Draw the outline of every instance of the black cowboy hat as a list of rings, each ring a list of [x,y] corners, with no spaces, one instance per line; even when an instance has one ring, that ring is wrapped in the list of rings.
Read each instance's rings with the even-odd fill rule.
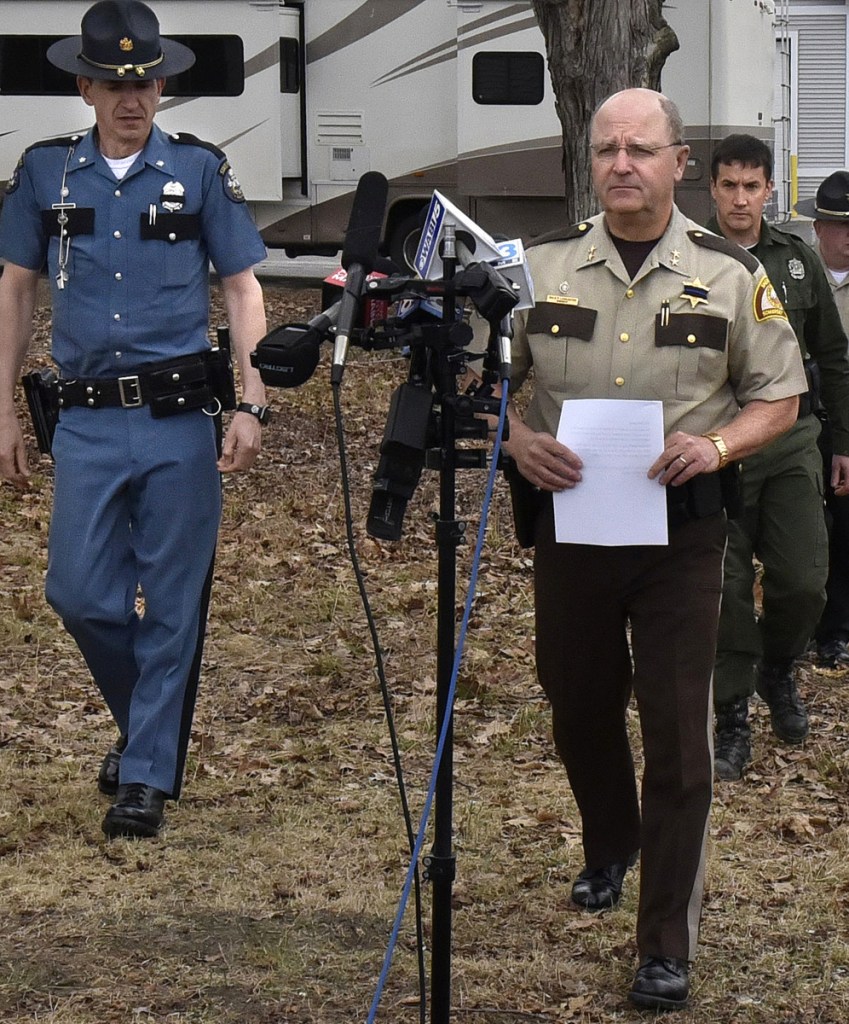
[[[94,79],[119,81],[163,78],[187,70],[195,61],[195,56],[189,48],[177,42],[160,37],[158,19],[152,10],[139,0],[101,0],[91,7],[82,18],[80,35],[55,42],[47,51],[47,60],[64,71]]]
[[[817,190],[815,199],[808,199],[798,202],[794,208],[797,213],[810,217],[817,220],[849,222],[849,171],[841,170],[831,174],[822,182]]]

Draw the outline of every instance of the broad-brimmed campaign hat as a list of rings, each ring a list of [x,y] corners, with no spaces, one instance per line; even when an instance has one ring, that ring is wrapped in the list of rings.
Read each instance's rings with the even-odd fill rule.
[[[91,7],[82,18],[80,35],[58,41],[48,48],[47,57],[52,64],[64,71],[94,79],[119,81],[163,78],[187,70],[195,61],[195,56],[189,48],[175,41],[161,38],[158,19],[152,10],[139,0],[101,0]]]
[[[817,190],[815,198],[799,201],[794,208],[797,213],[817,220],[849,222],[849,171],[841,170],[831,174],[822,182]]]

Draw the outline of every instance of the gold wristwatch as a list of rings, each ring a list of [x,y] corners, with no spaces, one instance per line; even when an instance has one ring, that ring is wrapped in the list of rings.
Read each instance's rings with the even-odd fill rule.
[[[713,432],[709,432],[701,435],[712,442],[716,448],[719,456],[718,470],[724,468],[728,462],[730,457],[729,450],[724,440],[719,434]]]

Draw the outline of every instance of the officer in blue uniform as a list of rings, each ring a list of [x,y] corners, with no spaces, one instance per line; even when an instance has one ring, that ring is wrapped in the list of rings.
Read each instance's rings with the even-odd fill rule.
[[[195,57],[187,47],[161,37],[154,11],[137,0],[102,0],[84,14],[81,36],[54,43],[47,59],[76,76],[81,98],[94,109],[96,125],[87,133],[37,144],[25,152],[9,183],[0,221],[0,255],[6,263],[0,283],[0,474],[18,487],[26,486],[29,469],[12,396],[28,347],[39,274],[46,264],[53,304],[53,356],[58,368],[60,413],[53,443],[55,489],[46,586],[47,598],[77,643],[121,733],[100,767],[99,787],[115,797],[102,825],[107,836],[153,837],[162,826],[164,801],[179,796],[194,706],[221,503],[221,473],[249,469],[260,448],[261,425],[267,420],[264,389],[247,356],[266,331],[262,291],[251,268],[266,255],[235,175],[220,150],[189,135],[166,135],[152,122],[166,76],[188,69]],[[209,337],[209,260],[219,273],[244,393],[218,451],[214,416],[227,389]],[[139,589],[144,601],[143,615],[136,612]]]

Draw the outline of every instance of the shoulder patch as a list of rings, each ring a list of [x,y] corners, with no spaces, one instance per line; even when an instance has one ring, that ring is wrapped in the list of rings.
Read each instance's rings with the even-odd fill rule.
[[[753,310],[756,321],[760,323],[773,318],[788,319],[785,310],[768,277],[763,275],[758,284],[753,299]]]
[[[11,194],[17,189],[20,182],[20,173],[24,163],[24,154],[22,154],[10,178],[7,182],[5,188],[5,194]]]
[[[222,160],[225,158],[225,154],[216,146],[209,142],[202,140],[190,133],[184,132],[169,134],[168,138],[172,141],[178,144],[191,145],[204,149],[212,153]]]
[[[220,166],[218,170],[219,177],[221,178],[225,194],[229,200],[235,203],[242,203],[246,202],[244,193],[238,180],[229,162],[225,159]]]
[[[745,266],[750,273],[755,273],[760,262],[745,249],[735,243],[720,236],[714,235],[706,231],[690,230],[686,233],[694,244],[716,251],[721,252],[737,260]]]
[[[539,236],[533,239],[526,248],[550,242],[568,240],[586,236],[592,229],[594,225],[588,221],[582,221],[568,227],[557,229]]]

